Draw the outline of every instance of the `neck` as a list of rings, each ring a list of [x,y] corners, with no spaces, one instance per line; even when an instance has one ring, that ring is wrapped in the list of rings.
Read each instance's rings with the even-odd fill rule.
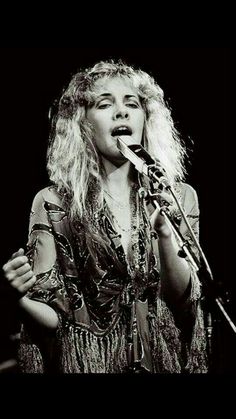
[[[116,166],[111,162],[102,157],[103,164],[105,171],[106,175],[104,181],[104,186],[109,190],[116,190],[120,191],[129,188],[131,182],[130,175],[131,169],[131,165],[129,161],[125,162],[125,163],[118,167]]]

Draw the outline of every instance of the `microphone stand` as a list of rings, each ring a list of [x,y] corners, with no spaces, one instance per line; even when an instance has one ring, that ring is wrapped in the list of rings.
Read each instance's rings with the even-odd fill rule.
[[[205,255],[188,221],[185,213],[174,191],[162,171],[157,166],[155,161],[140,144],[134,144],[131,138],[127,136],[117,137],[117,147],[124,156],[135,165],[135,167],[140,173],[145,175],[150,181],[153,190],[155,189],[152,183],[157,183],[159,188],[165,186],[165,189],[169,191],[175,202],[186,225],[193,242],[199,253],[199,259],[195,255],[188,240],[185,240],[175,222],[170,215],[168,208],[161,207],[155,198],[157,194],[153,193],[149,190],[146,195],[145,199],[151,198],[155,207],[159,209],[177,238],[180,249],[178,253],[180,257],[188,258],[189,261],[198,273],[201,282],[203,287],[203,299],[205,299],[206,305],[206,331],[209,361],[212,357],[212,332],[213,328],[211,312],[213,303],[221,313],[228,324],[236,336],[236,327],[229,315],[227,313],[223,306],[222,300],[217,294],[216,287],[210,267]]]

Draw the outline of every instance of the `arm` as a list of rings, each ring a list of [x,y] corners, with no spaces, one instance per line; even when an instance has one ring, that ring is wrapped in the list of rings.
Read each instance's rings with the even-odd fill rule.
[[[23,322],[24,321],[32,326],[35,323],[40,326],[49,329],[56,329],[58,324],[58,318],[56,312],[52,308],[45,304],[38,301],[31,300],[25,295],[34,285],[36,281],[36,277],[31,269],[28,259],[24,254],[24,250],[19,248],[19,251],[13,254],[11,260],[6,263],[3,267],[4,273],[10,287],[14,293],[14,297],[17,296],[17,302]]]
[[[47,304],[32,300],[24,296],[19,301],[19,307],[22,314],[22,318],[25,323],[36,323],[37,325],[52,331],[57,329],[58,323],[58,318],[57,314],[54,309],[47,305]]]
[[[167,301],[177,303],[185,296],[186,291],[188,292],[190,284],[190,278],[192,269],[188,261],[185,259],[178,256],[179,247],[174,234],[165,221],[165,217],[161,215],[157,208],[151,218],[151,224],[158,234],[158,244],[161,268],[160,273],[163,293]],[[185,212],[189,219],[189,221],[198,239],[198,224],[199,214],[198,201],[196,193],[188,184],[183,187],[183,200],[182,204]],[[187,238],[188,232],[184,223],[182,221],[179,228],[184,238]],[[167,200],[167,196],[164,196],[165,200]]]
[[[190,278],[190,268],[186,260],[178,256],[178,252],[179,248],[173,233],[170,229],[165,220],[163,216],[156,209],[156,221],[155,230],[157,231],[159,239],[158,244],[160,259],[160,264],[161,268],[160,273],[162,287],[163,293],[167,301],[175,303],[179,301],[184,294],[189,284]]]
[[[58,317],[55,310],[43,301],[35,301],[41,298],[32,299],[27,296],[34,297],[36,291],[42,289],[41,295],[49,293],[55,286],[55,280],[53,270],[56,260],[56,250],[53,236],[50,232],[50,227],[41,193],[36,196],[33,204],[30,221],[29,245],[33,254],[31,262],[29,264],[29,258],[24,255],[24,250],[20,249],[12,255],[11,259],[5,264],[3,268],[5,276],[12,291],[12,295],[16,296],[22,320],[27,323],[30,327],[36,325],[52,330],[56,329],[58,324]]]

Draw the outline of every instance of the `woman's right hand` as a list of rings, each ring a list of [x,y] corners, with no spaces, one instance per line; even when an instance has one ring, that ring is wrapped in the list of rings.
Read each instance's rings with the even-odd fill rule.
[[[30,288],[34,285],[36,281],[36,277],[31,269],[27,256],[24,255],[24,249],[20,248],[17,252],[13,253],[10,259],[3,267],[4,274],[7,281],[10,287],[17,292],[19,298],[22,298]]]

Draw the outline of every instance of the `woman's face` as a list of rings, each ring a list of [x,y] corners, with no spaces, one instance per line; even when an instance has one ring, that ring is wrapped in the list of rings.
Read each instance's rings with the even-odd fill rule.
[[[117,138],[123,135],[130,135],[135,143],[141,143],[143,133],[145,114],[136,91],[128,79],[118,77],[106,78],[96,81],[95,86],[95,101],[87,111],[87,118],[94,128],[94,140],[98,151],[108,160],[116,164],[123,164],[126,160],[121,154],[117,147]]]

